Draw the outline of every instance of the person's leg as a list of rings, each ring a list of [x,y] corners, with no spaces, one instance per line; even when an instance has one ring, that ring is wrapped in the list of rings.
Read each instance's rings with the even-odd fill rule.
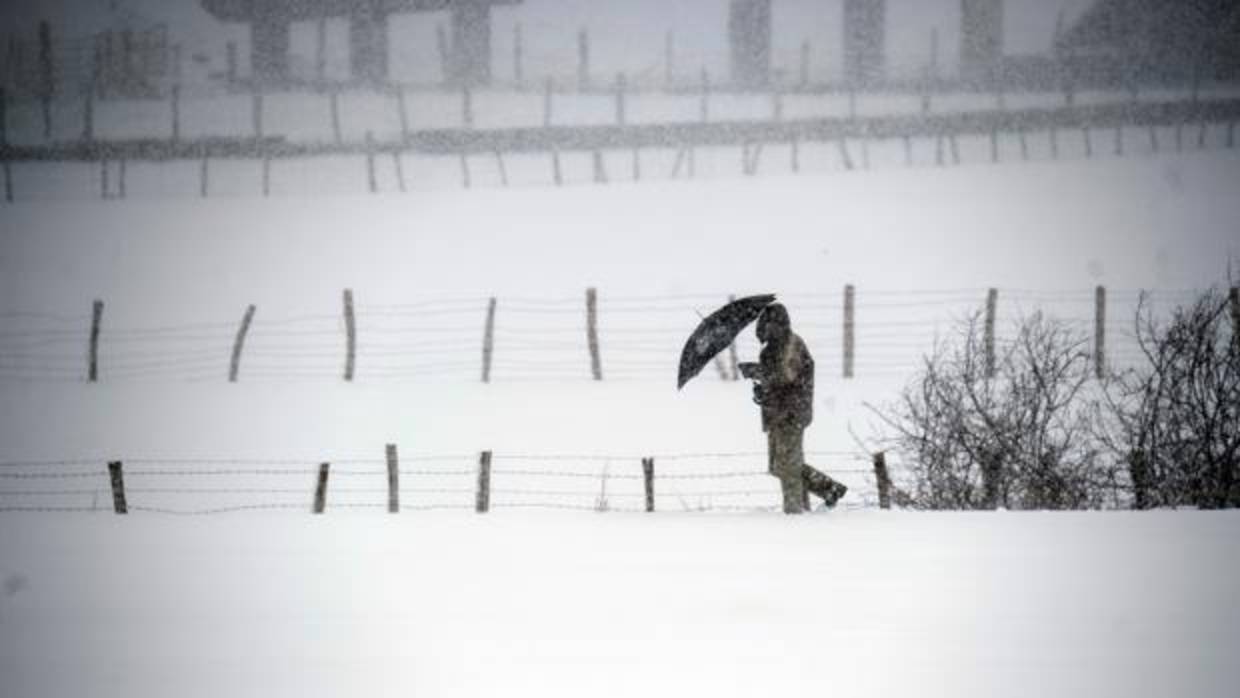
[[[801,430],[794,426],[772,425],[770,431],[775,474],[780,480],[783,499],[783,509],[786,514],[802,513],[804,492],[801,474],[801,465],[803,461]]]
[[[801,471],[803,483],[807,491],[821,498],[828,507],[834,506],[844,495],[848,489],[845,485],[807,464],[802,464]]]

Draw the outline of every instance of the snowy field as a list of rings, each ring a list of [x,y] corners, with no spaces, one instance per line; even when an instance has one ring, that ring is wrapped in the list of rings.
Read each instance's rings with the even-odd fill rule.
[[[1240,519],[1228,512],[920,514],[872,511],[865,453],[874,434],[862,403],[889,400],[934,340],[999,287],[1001,327],[1037,307],[1091,325],[1093,286],[1108,287],[1115,358],[1124,359],[1122,331],[1139,288],[1167,305],[1227,278],[1227,262],[1240,254],[1240,155],[1220,150],[1117,159],[808,174],[791,177],[343,196],[14,203],[0,209],[0,504],[98,508],[100,513],[0,513],[0,675],[6,695],[221,695],[748,694],[805,689],[852,695],[1044,696],[1233,695],[1240,622],[1233,591]],[[817,420],[806,435],[810,461],[854,485],[844,508],[791,520],[759,511],[777,502],[748,386],[707,372],[679,394],[672,384],[681,343],[695,324],[730,293],[780,292],[819,362]],[[547,500],[595,509],[606,482],[609,510],[633,507],[641,456],[657,456],[659,514],[529,511],[519,505]],[[459,470],[461,475],[402,476],[402,515],[384,514],[383,444],[399,444],[403,468]],[[417,511],[419,505],[470,506],[476,452],[495,450],[495,512]],[[840,377],[840,300],[844,283],[858,288],[858,378]],[[590,381],[583,306],[586,287],[598,288],[604,381]],[[342,289],[352,289],[358,313],[358,380],[343,383]],[[247,304],[258,308],[239,383],[224,382],[232,337]],[[91,300],[105,300],[99,384],[83,382]],[[103,463],[125,459],[132,515],[111,516]],[[478,382],[486,298],[498,297],[494,382]],[[308,516],[314,466],[324,460],[340,467],[323,518]],[[203,517],[170,517],[140,508],[182,510],[276,501],[290,509]],[[228,462],[289,472],[231,477]],[[675,478],[728,471],[749,473],[726,481]],[[738,346],[742,361],[757,354],[749,337]]]
[[[7,696],[344,696],[577,696],[798,694],[809,691],[841,696],[1226,697],[1235,695],[1240,612],[1235,596],[1240,516],[1233,512],[914,514],[868,511],[789,519],[768,515],[697,518],[683,515],[429,514],[418,516],[184,520],[90,516],[6,517],[0,532],[0,571],[7,593],[0,597],[0,681]]]

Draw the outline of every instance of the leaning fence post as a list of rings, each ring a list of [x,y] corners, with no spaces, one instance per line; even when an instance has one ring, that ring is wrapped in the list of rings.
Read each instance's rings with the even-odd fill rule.
[[[554,86],[552,77],[546,77],[544,84],[543,107],[543,123],[544,127],[548,127],[552,125],[553,104],[553,94]]]
[[[709,122],[709,111],[710,91],[711,87],[709,73],[704,67],[701,72],[700,81],[700,104],[699,108],[700,114],[700,121],[704,123]]]
[[[403,87],[395,86],[395,92],[400,130],[402,143],[407,143],[409,131],[408,117],[405,92]]]
[[[994,378],[996,370],[995,329],[998,289],[992,288],[987,291],[987,296],[984,320],[984,328],[983,345],[985,361],[985,378]]]
[[[491,297],[489,300],[484,333],[482,359],[482,374],[481,378],[483,383],[489,383],[493,353],[494,331],[494,325],[497,301],[495,297]]]
[[[229,382],[237,382],[241,356],[245,339],[250,325],[256,309],[252,304],[248,306],[236,335],[231,358],[229,376]]]
[[[89,88],[84,92],[83,101],[83,127],[82,140],[88,142],[94,141],[94,105],[93,90]]]
[[[587,317],[587,338],[591,361],[591,368],[593,379],[597,381],[602,380],[602,375],[597,325],[597,291],[592,287],[587,289],[586,295]]]
[[[580,28],[577,36],[578,52],[578,92],[584,92],[590,89],[590,42],[588,30],[584,28]]]
[[[175,143],[179,141],[180,137],[180,83],[172,85],[170,93],[171,138],[171,141]]]
[[[338,94],[338,90],[332,89],[328,94],[330,119],[334,143],[339,146],[342,142],[342,137],[339,113]]]
[[[251,107],[252,127],[253,135],[256,140],[260,140],[264,137],[263,126],[263,94],[257,91],[252,94]]]
[[[625,73],[621,72],[617,74],[615,81],[615,110],[616,124],[623,127],[626,123],[626,102],[627,80]]]
[[[119,461],[108,462],[108,467],[114,506],[114,512],[117,514],[127,514],[127,503],[124,489],[123,476],[123,464]]]
[[[356,342],[353,296],[351,289],[345,289],[343,293],[343,309],[346,331],[346,361],[344,375],[344,381],[352,381],[354,374]]]
[[[462,86],[461,104],[462,114],[462,126],[467,129],[473,128],[474,124],[474,118],[472,92],[468,84]]]
[[[476,496],[475,509],[477,513],[488,513],[490,504],[490,480],[492,452],[488,450],[480,452]]]
[[[387,444],[385,448],[385,455],[387,468],[388,482],[388,509],[389,513],[399,513],[399,468],[397,448],[396,444]]]
[[[0,87],[0,146],[7,146],[7,102],[7,92],[4,87]]]
[[[847,284],[844,289],[843,330],[843,378],[854,378],[854,360],[855,338],[854,334],[855,324],[855,287],[851,284]]]
[[[88,376],[89,382],[97,382],[98,376],[98,345],[103,309],[103,302],[100,300],[94,300],[92,308],[92,320],[89,343],[89,353]]]
[[[316,484],[313,506],[313,514],[324,514],[325,507],[330,464],[325,462],[320,464]]]
[[[1106,368],[1105,353],[1106,289],[1100,285],[1095,288],[1095,331],[1094,354],[1095,372],[1098,379],[1104,378]]]
[[[645,499],[645,512],[655,512],[654,491],[654,458],[643,458],[642,463]]]
[[[367,130],[365,134],[365,152],[368,189],[371,194],[377,193],[377,183],[374,164],[375,156],[374,139],[371,131]]]
[[[891,508],[891,493],[892,485],[885,459],[885,452],[880,451],[873,454],[872,458],[874,471],[878,490],[879,504],[880,508],[886,510]]]

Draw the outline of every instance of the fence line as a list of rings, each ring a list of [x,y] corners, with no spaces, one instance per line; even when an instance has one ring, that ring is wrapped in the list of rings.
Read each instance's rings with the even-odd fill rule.
[[[506,454],[482,451],[480,456],[411,455],[406,460],[472,460],[477,468],[449,470],[400,469],[403,482],[392,477],[392,469],[359,470],[335,467],[336,463],[384,462],[388,459],[344,459],[315,463],[316,459],[169,458],[32,460],[0,462],[0,479],[33,480],[94,479],[96,487],[0,487],[0,512],[105,512],[109,500],[116,515],[137,512],[176,515],[201,515],[261,510],[297,510],[322,514],[337,509],[387,509],[389,513],[435,509],[473,509],[479,513],[501,508],[532,508],[607,511],[772,511],[781,495],[777,481],[767,472],[765,452],[672,452],[648,456],[612,454]],[[874,506],[875,469],[842,466],[823,470],[849,484],[851,505]],[[877,462],[878,456],[850,451],[819,451],[806,454]],[[579,468],[507,468],[505,462],[575,463]],[[753,470],[719,469],[716,462],[749,458],[756,463]],[[223,469],[166,466],[170,464],[196,465],[204,463],[226,463],[252,466]],[[301,463],[301,468],[269,468],[272,463]],[[332,485],[333,477],[353,476],[345,486]],[[302,479],[300,488],[283,484],[293,477]],[[217,484],[219,477],[230,478],[228,484]],[[363,477],[371,480],[373,487],[357,480]],[[389,444],[384,451],[395,453],[395,445]],[[665,462],[656,475],[655,462]],[[569,487],[556,485],[571,480]],[[163,468],[140,467],[163,464]]]
[[[906,165],[913,165],[912,139],[933,143],[935,166],[948,165],[943,142],[951,145],[951,165],[962,163],[959,137],[971,136],[990,140],[989,156],[975,156],[975,161],[1001,162],[1000,134],[1020,136],[1022,160],[1029,159],[1029,135],[1045,131],[1052,160],[1062,156],[1061,133],[1080,132],[1085,158],[1095,157],[1090,133],[1115,130],[1117,144],[1125,142],[1124,129],[1150,129],[1150,151],[1162,150],[1155,129],[1174,129],[1178,151],[1185,149],[1182,134],[1187,124],[1199,129],[1192,147],[1234,148],[1235,123],[1240,117],[1240,100],[1230,97],[1211,99],[1180,98],[1163,102],[1131,102],[1126,99],[1088,104],[1031,106],[1025,109],[964,109],[956,112],[774,118],[766,117],[695,121],[658,120],[646,123],[476,127],[436,127],[390,134],[386,140],[373,135],[345,140],[334,125],[335,137],[299,141],[263,134],[212,135],[195,138],[142,135],[129,139],[92,140],[75,137],[53,141],[0,144],[0,160],[5,163],[72,162],[101,163],[100,178],[108,177],[107,160],[117,160],[123,177],[118,191],[101,180],[98,189],[105,200],[127,197],[123,176],[127,162],[159,163],[160,167],[198,162],[198,195],[210,196],[208,161],[245,160],[259,168],[251,194],[266,196],[271,193],[271,162],[337,156],[363,159],[359,191],[407,191],[406,175],[400,154],[411,151],[425,157],[427,177],[434,177],[444,157],[461,170],[461,183],[468,188],[479,179],[469,158],[482,156],[479,166],[494,164],[490,179],[494,186],[509,186],[517,171],[504,162],[507,155],[541,159],[539,184],[563,184],[566,170],[582,173],[575,181],[608,182],[607,174],[623,168],[607,168],[607,151],[639,159],[642,149],[677,155],[667,176],[676,179],[687,156],[689,177],[696,176],[695,152],[702,147],[737,148],[740,174],[757,175],[763,146],[793,148],[790,171],[801,172],[808,159],[800,152],[813,142],[837,150],[837,165],[845,170],[870,168],[871,144],[904,142]],[[29,198],[19,177],[7,169],[6,186],[19,199]],[[560,158],[570,152],[590,159],[591,167],[565,168]],[[375,168],[375,155],[393,154],[393,171],[380,177]],[[859,144],[862,156],[859,168],[848,143]],[[640,179],[641,167],[635,166],[633,179]],[[1121,146],[1112,155],[1122,157],[1126,152]]]
[[[91,315],[14,310],[3,314],[5,329],[0,332],[0,381],[104,383],[135,380],[246,381],[321,379],[350,380],[466,380],[493,383],[547,380],[670,380],[683,343],[702,316],[734,295],[730,293],[609,298],[604,294],[587,294],[587,304],[562,298],[483,299],[440,299],[441,308],[425,303],[368,307],[360,297],[355,313],[352,293],[346,293],[345,315],[313,314],[271,318],[247,308],[239,330],[235,321],[112,327],[102,313],[103,303],[95,300]],[[841,293],[787,294],[780,297],[793,314],[793,326],[816,354],[819,371],[847,378],[892,376],[916,371],[966,317],[986,311],[987,355],[1009,344],[1008,319],[1035,309],[1059,316],[1094,347],[1091,358],[1100,377],[1108,366],[1122,368],[1145,359],[1134,337],[1132,314],[1143,298],[1162,307],[1187,302],[1202,291],[1067,290],[991,289],[870,290],[849,285]],[[746,332],[733,345],[746,354],[757,352],[757,342]],[[719,371],[720,380],[738,380],[733,371]]]

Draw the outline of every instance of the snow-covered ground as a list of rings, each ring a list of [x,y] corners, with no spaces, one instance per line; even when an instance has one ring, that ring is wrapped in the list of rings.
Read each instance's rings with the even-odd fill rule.
[[[840,696],[1227,697],[1236,693],[1235,655],[1240,648],[1240,606],[1235,601],[1240,516],[1231,512],[920,514],[868,511],[803,517],[612,514],[429,514],[395,517],[152,519],[105,516],[7,517],[0,531],[0,682],[7,696],[343,696],[578,696],[799,694],[808,691]]]
[[[1000,327],[1036,307],[1092,325],[1093,286],[1109,288],[1110,347],[1124,360],[1122,331],[1139,288],[1166,304],[1225,279],[1238,250],[1240,155],[1219,150],[1116,159],[805,174],[789,177],[344,196],[15,203],[0,210],[0,505],[100,508],[101,513],[5,513],[0,535],[0,679],[7,695],[429,694],[433,695],[694,693],[742,696],[765,690],[833,690],[845,695],[1231,695],[1240,633],[1233,588],[1239,519],[1230,513],[920,514],[864,510],[871,488],[862,441],[872,436],[863,403],[890,399],[924,350],[998,286]],[[727,511],[775,504],[749,387],[706,373],[678,394],[672,382],[683,337],[729,293],[780,292],[819,362],[817,420],[806,436],[810,460],[854,485],[845,508],[800,518]],[[531,502],[619,510],[638,507],[640,457],[656,456],[657,515],[526,510]],[[429,504],[470,508],[476,452],[495,450],[492,514],[418,510]],[[857,379],[839,377],[843,284],[857,286]],[[598,288],[604,381],[590,381],[584,337],[584,290]],[[342,289],[352,288],[358,313],[358,381],[343,383]],[[99,384],[83,382],[90,302],[104,299]],[[248,303],[258,307],[237,385],[224,382],[233,332]],[[404,514],[385,514],[384,443],[400,446]],[[493,383],[478,382],[486,298],[499,298]],[[124,459],[131,516],[111,516],[103,464]],[[283,503],[289,510],[180,519],[142,509],[189,511],[255,503]],[[308,516],[314,465],[334,463],[326,517]],[[756,352],[749,336],[738,347],[743,360]]]

